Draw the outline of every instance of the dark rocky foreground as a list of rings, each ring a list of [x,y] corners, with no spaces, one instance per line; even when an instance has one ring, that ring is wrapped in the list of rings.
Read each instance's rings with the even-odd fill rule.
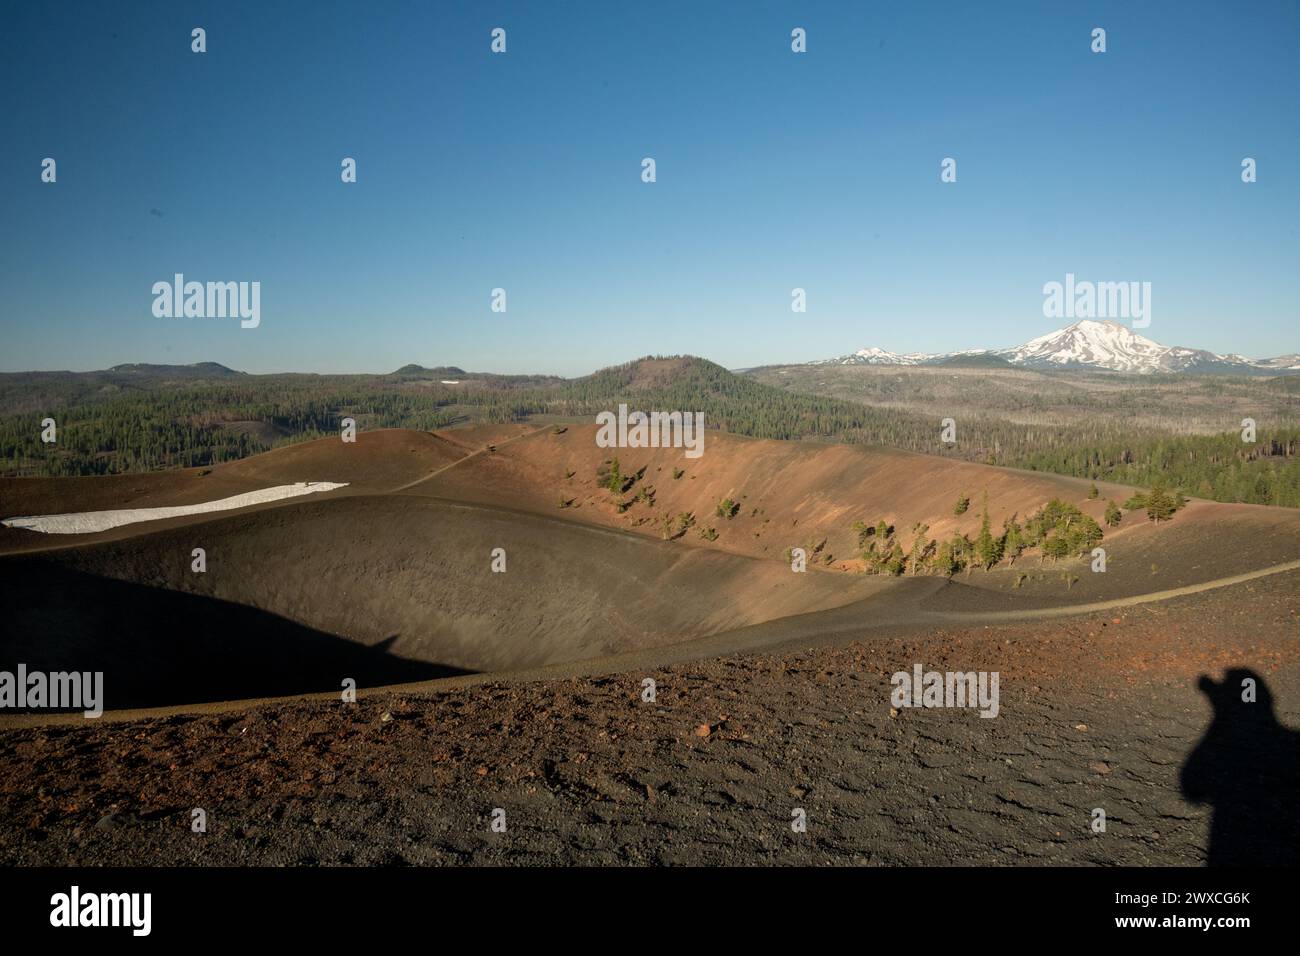
[[[487,684],[427,695],[372,692],[353,705],[297,699],[231,711],[0,732],[0,859],[6,864],[1177,864],[1297,861],[1300,839],[1296,794],[1300,717],[1300,573],[1293,572],[1157,604],[1051,622],[873,634],[869,641],[827,643],[598,678]],[[890,710],[889,675],[918,663],[937,670],[997,670],[1001,675],[999,717],[984,720],[973,710]],[[1207,683],[1234,668],[1247,668],[1260,680],[1261,700],[1251,706]],[[190,832],[190,810],[207,810],[208,833]],[[655,703],[640,699],[645,676],[658,683]],[[790,829],[794,809],[807,811],[807,832]],[[492,831],[493,808],[505,810],[505,833]],[[1107,813],[1106,833],[1091,829],[1094,809]]]

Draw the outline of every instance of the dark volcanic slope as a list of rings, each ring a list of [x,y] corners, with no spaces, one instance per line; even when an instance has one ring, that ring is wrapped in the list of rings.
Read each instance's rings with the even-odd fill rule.
[[[825,574],[793,575],[787,566],[529,515],[429,499],[355,496],[263,510],[107,543],[37,555],[0,557],[0,600],[7,609],[0,626],[0,667],[24,662],[33,670],[104,670],[110,709],[334,689],[347,676],[366,684],[419,680],[455,672],[520,669],[684,641],[786,615],[846,604],[879,591],[880,582]],[[207,573],[191,571],[192,549],[206,549]],[[495,548],[505,549],[505,573],[490,570]]]

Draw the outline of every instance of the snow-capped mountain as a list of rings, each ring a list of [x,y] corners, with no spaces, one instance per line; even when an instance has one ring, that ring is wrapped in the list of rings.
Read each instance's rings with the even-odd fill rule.
[[[1300,370],[1300,353],[1296,353],[1265,360],[1261,360],[1259,364],[1263,367],[1274,370]]]
[[[916,353],[904,355],[873,347],[860,350],[845,358],[844,364],[889,365],[918,365],[931,356]]]
[[[1117,323],[1105,321],[1084,320],[1061,330],[1044,335],[1002,354],[1012,364],[1034,366],[1090,366],[1128,372],[1156,371],[1160,368],[1161,360],[1169,350]]]
[[[863,349],[849,355],[810,364],[893,365],[909,366],[938,364],[957,357],[984,355],[1001,359],[1015,366],[1040,369],[1062,368],[1095,369],[1141,374],[1187,372],[1271,373],[1300,370],[1300,354],[1253,361],[1236,354],[1220,355],[1204,350],[1162,345],[1115,321],[1082,320],[1065,328],[1033,339],[1015,348],[978,350],[932,354],[915,353],[901,354],[878,348]]]

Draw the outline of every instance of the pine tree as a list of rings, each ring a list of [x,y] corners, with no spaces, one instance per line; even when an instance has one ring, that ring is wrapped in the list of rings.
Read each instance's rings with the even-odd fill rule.
[[[913,529],[915,537],[907,559],[908,566],[912,573],[918,573],[924,564],[928,548],[926,536],[930,526],[918,522]]]
[[[1146,508],[1148,519],[1157,523],[1171,518],[1176,510],[1176,501],[1166,490],[1162,482],[1156,482],[1146,499]]]
[[[998,544],[991,533],[989,516],[987,506],[987,494],[985,494],[982,510],[980,531],[975,545],[976,555],[980,566],[987,570],[997,563],[1000,557]]]
[[[939,544],[932,561],[932,567],[939,573],[949,577],[953,576],[960,568],[955,557],[951,542],[946,541]]]
[[[1001,545],[1003,556],[1007,558],[1009,565],[1014,565],[1015,560],[1020,556],[1025,547],[1025,543],[1022,530],[1014,515],[1004,523],[1003,535]]]
[[[615,456],[610,464],[605,484],[607,489],[617,494],[622,492],[623,488],[623,479],[621,473],[619,460]]]
[[[1066,556],[1069,552],[1070,548],[1068,543],[1065,538],[1058,536],[1047,538],[1042,551],[1047,556],[1053,558],[1054,562],[1060,558]]]

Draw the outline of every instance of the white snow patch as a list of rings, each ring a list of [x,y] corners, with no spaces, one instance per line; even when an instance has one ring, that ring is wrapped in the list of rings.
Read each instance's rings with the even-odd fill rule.
[[[134,523],[242,508],[248,506],[346,487],[348,483],[318,482],[299,482],[246,493],[223,499],[192,505],[131,509],[125,509],[11,518],[0,521],[4,526],[54,534],[81,534],[98,532]]]

